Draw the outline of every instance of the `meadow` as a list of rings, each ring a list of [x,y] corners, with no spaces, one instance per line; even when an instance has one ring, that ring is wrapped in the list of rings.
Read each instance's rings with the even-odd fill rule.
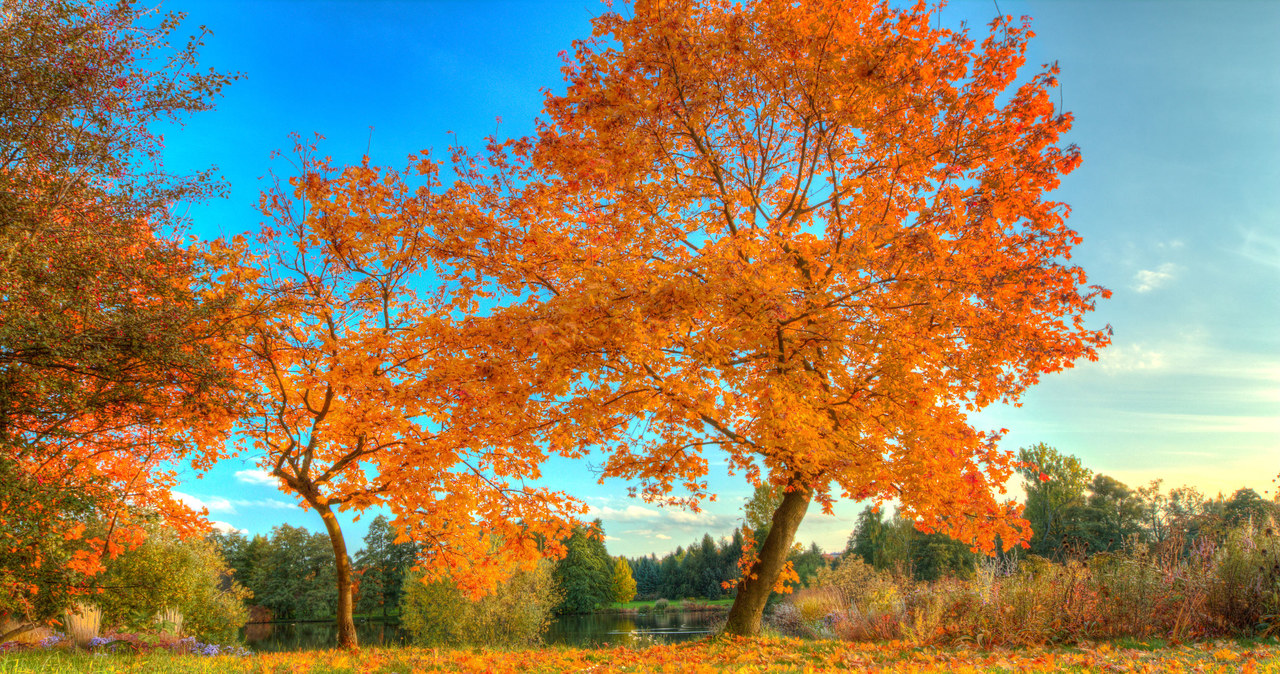
[[[162,672],[168,674],[257,673],[494,672],[677,672],[693,674],[705,672],[824,672],[847,671],[910,672],[929,671],[976,672],[1078,671],[1189,672],[1280,672],[1280,645],[1274,640],[1226,640],[1174,645],[1132,641],[1102,642],[1084,647],[985,649],[919,647],[902,640],[872,643],[768,637],[755,639],[722,637],[695,642],[637,648],[590,649],[546,648],[512,650],[411,648],[260,654],[245,657],[163,653],[139,654],[66,651],[29,652],[0,656],[0,674],[35,672],[80,673]]]

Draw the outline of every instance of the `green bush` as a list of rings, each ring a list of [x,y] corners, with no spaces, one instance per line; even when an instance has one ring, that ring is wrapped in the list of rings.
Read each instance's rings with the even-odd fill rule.
[[[478,600],[470,600],[453,584],[447,581],[423,583],[420,574],[411,574],[406,577],[400,615],[402,623],[416,644],[430,646],[483,646],[520,647],[538,643],[551,620],[553,608],[562,600],[553,579],[553,563],[544,561],[533,571],[518,573],[500,585],[490,594]]]
[[[658,598],[654,604],[653,610],[656,612],[667,612],[669,605],[669,601],[664,598]]]
[[[243,601],[250,595],[246,589],[232,579],[225,562],[211,542],[199,539],[182,540],[170,529],[159,523],[147,525],[147,538],[141,545],[108,562],[105,573],[95,580],[104,589],[91,600],[103,611],[103,625],[116,629],[137,632],[165,631],[171,627],[160,623],[160,614],[181,614],[181,632],[202,641],[227,644],[235,641],[238,630],[249,618]]]

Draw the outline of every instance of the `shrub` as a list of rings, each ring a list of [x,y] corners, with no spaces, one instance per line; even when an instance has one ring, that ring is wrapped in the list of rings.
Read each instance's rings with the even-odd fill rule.
[[[420,575],[412,574],[406,578],[405,588],[401,603],[401,620],[416,644],[432,646],[489,646],[516,647],[537,644],[551,621],[553,608],[560,602],[561,598],[553,580],[553,563],[544,560],[533,571],[519,572],[488,595],[478,600],[470,600],[454,585],[446,580],[423,584]]]
[[[669,605],[669,601],[664,598],[660,598],[656,600],[656,601],[652,609],[656,612],[667,612]]]
[[[194,538],[183,540],[172,530],[159,523],[147,524],[147,537],[141,545],[108,562],[106,571],[98,580],[104,589],[91,600],[101,609],[104,627],[133,632],[180,631],[205,642],[230,643],[235,641],[238,629],[249,619],[244,603],[249,592],[231,577],[226,564],[211,542]]]
[[[993,561],[980,562],[971,578],[946,578],[930,583],[915,583],[905,577],[880,572],[857,559],[848,559],[837,569],[819,571],[810,589],[798,592],[771,616],[771,627],[792,636],[831,636],[852,640],[904,639],[918,644],[1031,645],[1123,638],[1192,638],[1222,636],[1272,635],[1280,631],[1280,540],[1272,526],[1242,526],[1214,536],[1203,536],[1190,545],[1177,535],[1152,548],[1134,544],[1125,552],[1101,553],[1084,562],[1056,563],[1031,555],[1017,563]]]
[[[1273,626],[1280,615],[1280,538],[1275,537],[1274,526],[1258,527],[1243,525],[1228,531],[1213,554],[1214,572],[1208,602],[1208,610],[1228,628],[1240,631],[1259,629],[1274,632]]]

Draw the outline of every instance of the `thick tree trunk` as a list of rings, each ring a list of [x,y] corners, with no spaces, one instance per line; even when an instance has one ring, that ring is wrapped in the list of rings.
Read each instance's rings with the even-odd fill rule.
[[[0,643],[5,643],[15,639],[18,636],[26,632],[36,629],[37,625],[33,623],[18,623],[10,629],[0,634]],[[0,624],[4,624],[2,621]]]
[[[758,559],[749,572],[754,578],[744,580],[738,587],[738,592],[729,612],[724,630],[728,635],[755,636],[760,632],[763,609],[785,563],[797,530],[804,517],[812,497],[812,491],[807,489],[786,492],[780,504],[773,514],[771,528],[763,544]]]
[[[352,569],[343,534],[332,510],[327,504],[310,503],[322,517],[333,547],[335,558],[338,601],[336,614],[337,634],[337,644],[339,648],[350,650],[358,649],[358,645],[353,616],[352,587]]]

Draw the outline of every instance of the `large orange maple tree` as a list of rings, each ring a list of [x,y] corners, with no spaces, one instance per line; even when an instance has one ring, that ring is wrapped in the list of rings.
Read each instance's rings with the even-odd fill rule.
[[[240,436],[280,486],[322,516],[336,559],[338,645],[350,649],[358,646],[353,620],[351,562],[336,511],[360,512],[376,504],[390,509],[399,540],[417,540],[426,581],[447,577],[472,594],[480,595],[517,570],[534,568],[541,557],[558,555],[581,504],[564,494],[528,484],[538,477],[546,454],[520,416],[506,413],[504,373],[473,353],[457,325],[477,309],[477,283],[437,264],[436,220],[446,211],[433,164],[425,158],[403,174],[368,165],[334,167],[311,146],[297,147],[297,174],[263,195],[261,211],[269,220],[252,248],[244,242],[216,244],[211,256],[225,273],[219,281],[224,291],[255,307],[231,353],[247,394]]]
[[[566,92],[548,95],[537,138],[492,144],[488,152],[463,157],[458,197],[475,205],[441,232],[455,254],[492,281],[496,307],[472,323],[492,356],[516,365],[529,393],[520,410],[538,425],[549,452],[604,452],[603,477],[624,478],[646,500],[696,506],[707,494],[708,459],[724,455],[730,471],[783,492],[767,537],[738,590],[726,630],[753,635],[801,520],[813,500],[829,513],[835,499],[893,501],[924,531],[942,531],[984,550],[1024,542],[1030,533],[1015,501],[998,497],[1016,465],[1013,453],[996,448],[1000,433],[975,430],[968,415],[995,402],[1016,402],[1028,385],[1107,344],[1107,332],[1085,326],[1084,317],[1106,293],[1068,261],[1080,237],[1065,224],[1068,208],[1045,197],[1081,161],[1076,147],[1059,143],[1073,119],[1051,102],[1057,69],[1050,65],[1019,81],[1031,32],[1027,22],[997,17],[981,39],[939,26],[933,9],[864,0],[651,1],[594,19],[594,35],[565,56]]]

